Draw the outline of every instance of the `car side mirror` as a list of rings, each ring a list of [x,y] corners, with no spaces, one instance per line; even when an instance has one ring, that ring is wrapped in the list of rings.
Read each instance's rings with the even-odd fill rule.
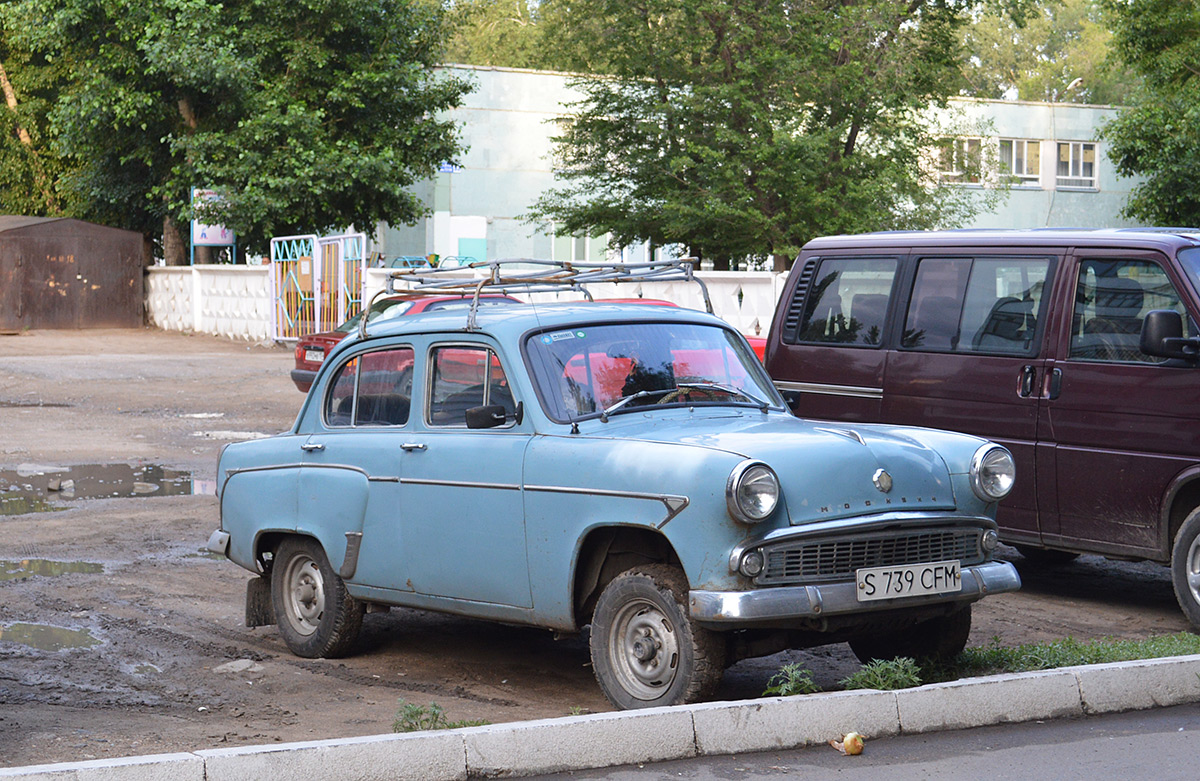
[[[503,405],[486,405],[467,409],[465,413],[466,424],[468,429],[486,429],[504,425],[510,417]],[[515,412],[511,418],[519,424],[523,418],[523,403],[518,403]]]
[[[1145,354],[1160,357],[1179,359],[1195,362],[1200,358],[1200,338],[1183,338],[1183,326],[1181,314],[1173,310],[1154,310],[1146,314],[1143,323],[1140,338],[1140,349]]]

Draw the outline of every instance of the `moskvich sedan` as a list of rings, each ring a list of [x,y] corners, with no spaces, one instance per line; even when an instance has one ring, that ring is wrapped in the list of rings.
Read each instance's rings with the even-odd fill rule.
[[[676,308],[594,303],[489,307],[468,318],[463,312],[418,314],[380,323],[342,341],[326,359],[290,433],[225,447],[218,468],[221,520],[208,545],[255,574],[246,593],[248,624],[277,624],[288,647],[302,657],[331,657],[351,653],[367,607],[406,606],[574,633],[589,628],[593,670],[604,693],[619,709],[683,703],[711,696],[728,664],[788,648],[848,641],[861,659],[958,653],[966,643],[973,601],[1020,587],[1013,565],[992,559],[997,543],[995,508],[1012,487],[1013,462],[1005,448],[975,437],[920,428],[807,421],[792,416],[742,335],[711,314]],[[411,380],[387,375],[412,366]]]

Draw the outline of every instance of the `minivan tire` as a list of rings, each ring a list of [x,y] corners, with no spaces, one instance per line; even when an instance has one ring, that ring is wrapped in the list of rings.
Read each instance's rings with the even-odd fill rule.
[[[1200,627],[1200,507],[1190,513],[1177,533],[1173,547],[1170,565],[1173,585],[1177,600],[1184,614],[1194,626]]]
[[[856,657],[863,663],[906,657],[917,659],[929,658],[948,659],[958,655],[966,646],[971,626],[971,607],[969,604],[960,610],[919,623],[902,630],[862,636],[850,640],[849,644]]]

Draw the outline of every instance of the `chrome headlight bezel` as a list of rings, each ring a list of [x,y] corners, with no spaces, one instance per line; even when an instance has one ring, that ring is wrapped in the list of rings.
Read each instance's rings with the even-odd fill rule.
[[[730,516],[736,521],[747,524],[756,524],[770,517],[777,509],[781,493],[781,487],[776,473],[764,462],[753,460],[746,460],[737,465],[731,473],[727,481],[726,492],[727,505]]]
[[[989,503],[998,501],[1009,495],[1015,482],[1015,463],[1011,454],[1006,448],[992,442],[979,448],[973,456],[970,469],[970,483],[973,491],[982,500]]]

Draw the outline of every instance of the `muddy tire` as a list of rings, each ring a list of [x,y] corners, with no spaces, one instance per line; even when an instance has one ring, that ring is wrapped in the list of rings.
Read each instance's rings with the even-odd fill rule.
[[[312,538],[290,537],[281,543],[275,553],[272,575],[272,602],[279,629],[288,648],[296,655],[308,658],[343,657],[350,649],[360,631],[365,606],[349,595],[343,581],[333,570],[321,546]]]
[[[694,702],[710,696],[720,682],[724,670],[725,640],[721,634],[695,626],[688,615],[687,602],[689,589],[686,577],[678,568],[667,565],[647,565],[631,569],[617,576],[606,586],[597,603],[591,627],[590,646],[594,672],[602,690],[612,704],[621,710]]]
[[[966,646],[971,626],[971,606],[967,605],[956,612],[925,621],[903,630],[854,638],[849,644],[856,657],[865,664],[877,660],[888,660],[900,657],[949,659],[959,654]]]
[[[1187,517],[1177,533],[1173,547],[1170,566],[1173,585],[1177,600],[1183,612],[1193,626],[1200,627],[1200,507]]]

